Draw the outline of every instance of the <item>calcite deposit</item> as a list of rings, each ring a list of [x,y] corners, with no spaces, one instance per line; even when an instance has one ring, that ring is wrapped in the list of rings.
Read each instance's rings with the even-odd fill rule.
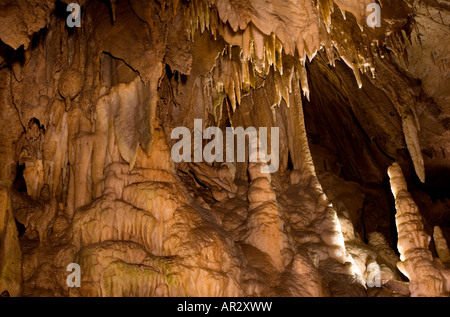
[[[114,0],[108,1],[92,0],[6,0],[0,6],[0,296],[113,296],[322,297],[337,296],[368,297],[450,296],[450,158],[450,5],[441,0]]]

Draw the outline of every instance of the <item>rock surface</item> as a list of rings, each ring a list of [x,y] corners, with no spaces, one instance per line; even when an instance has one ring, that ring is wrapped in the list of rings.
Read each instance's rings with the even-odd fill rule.
[[[450,198],[448,194],[450,174],[449,39],[450,6],[441,0],[383,0],[379,27],[367,26],[369,0],[308,0],[219,0],[77,1],[81,8],[80,27],[67,26],[67,1],[23,0],[0,3],[0,248],[0,292],[14,296],[449,296],[450,292]],[[184,128],[188,162],[174,159],[172,150],[179,140],[171,136],[175,128]],[[81,265],[80,287],[70,287],[66,282],[70,263]],[[228,144],[227,133],[231,127],[248,133],[246,145]],[[224,138],[208,140],[205,134],[216,126]],[[196,159],[208,145],[216,160]],[[218,159],[220,153],[232,156],[230,160]],[[258,139],[250,138],[252,127]]]

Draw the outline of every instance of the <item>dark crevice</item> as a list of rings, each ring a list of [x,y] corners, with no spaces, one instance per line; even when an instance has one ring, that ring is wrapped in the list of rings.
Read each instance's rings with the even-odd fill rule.
[[[290,151],[288,151],[288,155],[287,168],[288,170],[292,171],[294,168],[292,160]]]
[[[25,168],[25,164],[17,164],[16,171],[16,175],[12,186],[16,191],[26,193],[27,191],[26,183],[24,178],[23,176],[23,172]]]
[[[25,225],[24,225],[21,223],[16,220],[18,219],[15,219],[15,222],[18,233],[18,237],[22,237],[25,233],[26,229]]]

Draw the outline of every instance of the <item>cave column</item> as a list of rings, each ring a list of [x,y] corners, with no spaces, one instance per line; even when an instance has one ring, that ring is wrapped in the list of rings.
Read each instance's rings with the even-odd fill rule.
[[[321,239],[328,245],[328,253],[330,257],[341,263],[349,262],[352,263],[353,271],[360,275],[354,264],[354,260],[346,250],[344,238],[339,220],[336,211],[330,202],[323,189],[318,179],[309,146],[305,123],[301,93],[300,82],[305,80],[296,71],[293,76],[292,92],[290,95],[290,107],[284,109],[288,134],[288,142],[294,168],[290,176],[290,181],[291,185],[302,184],[307,184],[315,190],[317,198],[315,213],[321,215],[322,221]]]
[[[282,271],[285,267],[283,256],[283,249],[287,246],[288,239],[284,231],[284,224],[279,215],[278,203],[276,199],[276,194],[271,184],[271,174],[262,172],[264,170],[268,169],[267,163],[260,159],[268,154],[260,148],[261,142],[258,142],[259,134],[257,138],[250,138],[249,164],[248,169],[250,177],[250,184],[248,192],[249,210],[249,215],[247,219],[247,234],[244,241],[254,246],[260,250],[266,253],[271,257],[273,265],[278,271]]]

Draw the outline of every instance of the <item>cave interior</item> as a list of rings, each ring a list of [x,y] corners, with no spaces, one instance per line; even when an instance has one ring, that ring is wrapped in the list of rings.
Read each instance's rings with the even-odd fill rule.
[[[0,7],[0,295],[13,297],[56,296],[103,296],[376,297],[450,296],[450,107],[450,3],[445,0],[23,0],[3,0]],[[226,132],[255,128],[258,142],[244,135],[244,148],[225,142]],[[75,288],[68,280],[68,266],[74,263],[82,270]],[[174,136],[175,129],[184,133],[183,161],[177,158],[181,135]],[[276,171],[263,172],[270,164]]]

